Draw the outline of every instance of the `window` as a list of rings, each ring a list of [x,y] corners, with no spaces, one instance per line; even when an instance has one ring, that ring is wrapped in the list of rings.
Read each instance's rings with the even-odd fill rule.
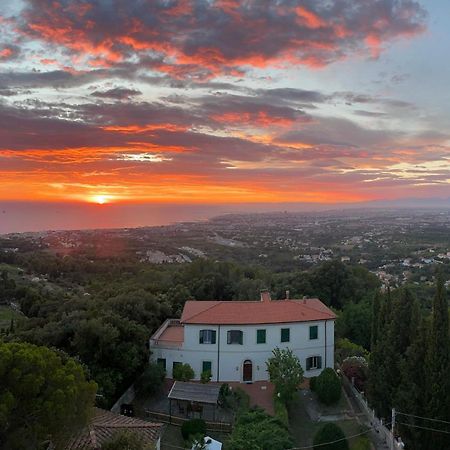
[[[321,369],[322,365],[322,357],[320,356],[314,356],[306,359],[306,370],[310,370]]]
[[[166,359],[162,358],[158,358],[157,361],[158,366],[162,367],[164,369],[162,370],[166,370]]]
[[[216,331],[214,330],[207,329],[205,330],[200,330],[199,337],[199,343],[202,344],[215,344],[216,342]]]
[[[310,326],[309,329],[309,339],[311,340],[318,339],[318,326],[316,325],[314,326]]]
[[[229,330],[227,333],[227,343],[230,344],[238,344],[242,345],[243,343],[243,332],[240,330]]]
[[[202,372],[210,371],[208,372],[212,373],[212,362],[210,361],[203,361],[202,364]]]
[[[281,342],[289,342],[290,340],[290,329],[288,328],[282,328],[281,331]]]
[[[266,342],[266,330],[264,329],[258,329],[257,332],[257,344],[265,344]]]

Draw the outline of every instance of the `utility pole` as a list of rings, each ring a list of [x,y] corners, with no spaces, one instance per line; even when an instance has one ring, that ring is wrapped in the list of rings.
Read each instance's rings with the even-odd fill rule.
[[[394,439],[395,423],[396,413],[395,408],[392,408],[391,425],[391,450],[394,450]]]

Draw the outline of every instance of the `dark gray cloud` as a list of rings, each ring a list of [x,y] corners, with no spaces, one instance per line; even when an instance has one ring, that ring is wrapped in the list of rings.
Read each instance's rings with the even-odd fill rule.
[[[105,91],[95,91],[91,93],[91,96],[102,98],[107,98],[119,100],[125,100],[138,95],[142,95],[142,92],[136,89],[133,89],[121,87],[117,87],[115,88],[109,89]]]
[[[88,56],[93,64],[111,66],[137,57],[142,65],[178,78],[203,79],[223,73],[237,75],[247,66],[263,66],[279,60],[316,67],[328,64],[368,46],[376,54],[383,44],[401,36],[411,36],[424,31],[426,14],[418,3],[412,0],[385,0],[381,1],[361,0],[309,0],[305,1],[283,0],[275,2],[268,0],[232,1],[182,0],[145,2],[134,0],[128,2],[92,0],[88,3],[82,0],[61,0],[56,8],[54,0],[28,0],[25,9],[16,24],[25,35],[65,49],[70,54]]]

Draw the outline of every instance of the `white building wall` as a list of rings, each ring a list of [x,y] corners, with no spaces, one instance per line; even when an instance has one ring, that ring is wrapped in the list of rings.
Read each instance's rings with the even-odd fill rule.
[[[243,364],[245,360],[251,360],[253,368],[253,381],[267,380],[266,362],[271,355],[274,348],[290,348],[298,357],[304,370],[305,377],[317,376],[322,370],[306,370],[306,358],[319,355],[322,359],[322,369],[326,367],[334,367],[334,320],[283,324],[220,326],[214,325],[184,325],[184,344],[178,348],[166,348],[155,346],[151,347],[152,354],[151,359],[165,358],[167,377],[172,378],[172,367],[174,361],[190,364],[194,371],[196,380],[200,379],[203,361],[211,361],[212,371],[212,381],[243,381]],[[216,330],[216,344],[199,344],[199,332],[204,329],[211,329]],[[228,330],[243,330],[243,344],[227,344],[227,334]],[[266,329],[266,344],[257,344],[257,329]],[[290,328],[290,342],[281,343],[281,328]],[[309,328],[314,325],[318,325],[318,339],[309,340]],[[327,346],[325,349],[325,326],[326,325]],[[218,375],[218,361],[220,362]]]

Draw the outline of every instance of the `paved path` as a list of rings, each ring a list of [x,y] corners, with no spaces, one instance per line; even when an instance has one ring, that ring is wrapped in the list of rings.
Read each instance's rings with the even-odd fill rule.
[[[228,384],[234,389],[238,387],[245,391],[250,397],[250,405],[253,406],[257,405],[264,409],[268,414],[274,415],[273,397],[274,393],[274,386],[272,383],[265,381],[258,381],[248,384],[244,383],[232,382]]]

